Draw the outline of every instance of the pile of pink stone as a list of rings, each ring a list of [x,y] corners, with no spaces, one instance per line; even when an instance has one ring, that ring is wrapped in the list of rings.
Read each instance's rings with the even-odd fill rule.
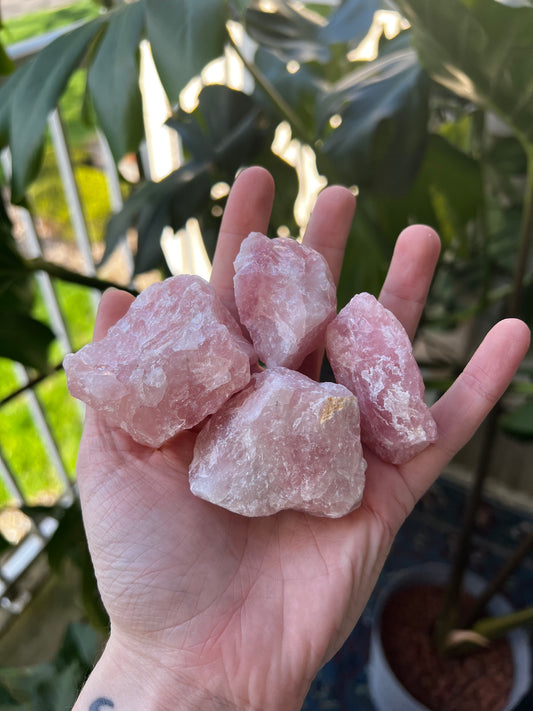
[[[66,357],[64,364],[70,393],[105,415],[110,425],[122,428],[138,443],[156,449],[182,431],[200,426],[189,474],[192,494],[237,513],[248,516],[266,516],[287,508],[327,517],[342,517],[361,505],[366,466],[361,442],[384,461],[399,465],[409,460],[436,439],[436,426],[424,401],[424,386],[407,334],[397,319],[369,294],[359,294],[336,316],[336,289],[327,263],[319,253],[289,238],[270,239],[259,233],[251,233],[243,242],[235,263],[234,291],[239,323],[222,303],[211,286],[199,277],[183,274],[146,288],[104,338]],[[306,356],[324,345],[337,382],[316,382],[297,371]]]

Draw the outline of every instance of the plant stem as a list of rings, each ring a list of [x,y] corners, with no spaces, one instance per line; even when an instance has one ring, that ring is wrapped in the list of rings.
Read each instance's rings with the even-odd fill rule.
[[[507,579],[522,562],[533,546],[533,531],[524,537],[520,545],[517,549],[488,584],[483,592],[466,618],[463,625],[466,629],[472,627],[484,613],[485,607],[495,593],[499,591],[502,586]]]
[[[138,291],[130,287],[118,284],[114,282],[97,278],[98,277],[89,276],[69,270],[61,266],[38,257],[32,259],[24,260],[24,265],[27,270],[32,272],[37,271],[44,271],[52,277],[68,282],[103,291],[109,288],[114,288],[126,291],[135,296],[138,296]]]
[[[483,647],[488,646],[489,641],[505,635],[515,629],[533,624],[533,606],[503,615],[486,617],[481,619],[468,630],[461,629],[453,630],[447,638],[444,651],[447,657],[456,658],[476,651]]]
[[[508,303],[507,312],[508,316],[515,316],[519,311],[524,278],[527,266],[529,252],[533,238],[533,144],[527,144],[525,147],[527,159],[527,174],[524,206],[522,216],[520,235],[519,249],[510,298]]]
[[[484,483],[487,475],[492,454],[493,443],[496,435],[498,414],[500,409],[497,403],[488,419],[482,445],[481,454],[477,465],[475,477],[468,499],[462,525],[460,531],[449,580],[445,591],[442,610],[436,623],[435,634],[437,648],[443,650],[448,633],[458,624],[458,601],[464,575],[469,559],[471,537],[475,527],[477,513],[481,499]]]
[[[533,606],[510,613],[506,615],[483,618],[473,625],[473,631],[488,639],[494,639],[504,635],[508,632],[519,627],[533,624]]]
[[[0,409],[9,402],[28,390],[32,389],[39,384],[52,375],[59,372],[63,369],[63,363],[61,362],[54,366],[49,371],[42,373],[28,381],[27,383],[0,400]]]

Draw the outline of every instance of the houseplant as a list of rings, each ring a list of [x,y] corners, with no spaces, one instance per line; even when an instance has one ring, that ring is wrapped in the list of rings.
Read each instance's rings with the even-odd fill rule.
[[[240,165],[257,161],[272,170],[283,198],[276,208],[272,230],[284,225],[294,236],[298,230],[291,208],[298,188],[297,171],[270,149],[281,120],[289,125],[293,136],[314,148],[320,172],[331,182],[355,183],[359,188],[359,204],[339,292],[340,305],[356,290],[377,291],[397,233],[409,221],[431,222],[444,238],[445,252],[427,319],[436,326],[470,319],[512,295],[510,310],[515,311],[532,275],[525,274],[531,233],[532,173],[530,76],[522,70],[521,39],[533,32],[531,8],[508,8],[492,0],[448,3],[437,11],[429,2],[397,2],[397,6],[412,21],[412,31],[398,22],[398,33],[389,39],[382,28],[373,59],[359,52],[380,4],[371,0],[347,1],[334,10],[314,5],[312,14],[282,0],[270,3],[268,11],[255,2],[187,1],[189,27],[183,28],[182,4],[141,0],[120,6],[57,40],[10,78],[0,93],[0,144],[9,145],[13,154],[12,199],[20,203],[37,174],[47,111],[55,105],[72,71],[85,59],[88,65],[88,105],[107,138],[116,159],[137,149],[142,136],[141,103],[138,87],[137,48],[142,35],[149,38],[162,82],[176,111],[170,123],[181,135],[187,162],[159,184],[145,180],[109,224],[106,239],[108,257],[132,224],[138,226],[137,272],[163,265],[159,235],[167,223],[177,230],[193,215],[199,222],[207,250],[213,252],[223,198],[212,197],[213,183],[230,181]],[[202,89],[195,110],[186,112],[178,105],[180,93],[189,80],[227,49],[237,54],[256,82],[251,94],[219,84]],[[104,288],[104,282],[59,270],[56,265],[20,259],[6,270],[17,281],[42,268],[53,276]],[[243,26],[259,46],[252,59],[246,55],[229,22]],[[504,137],[493,136],[486,125],[489,112],[495,112],[507,121],[511,133]],[[457,18],[462,17],[461,27],[472,29],[472,43],[455,45]],[[457,278],[460,269],[470,278],[466,289]],[[499,69],[503,60],[510,71],[500,75]],[[503,156],[514,158],[502,171]],[[24,330],[13,328],[15,342]],[[414,38],[423,66],[410,42]],[[523,221],[516,231],[514,221]]]
[[[472,708],[508,711],[514,709],[531,686],[531,658],[529,637],[524,629],[517,629],[510,633],[507,640],[502,640],[487,653],[487,647],[479,647],[485,651],[473,655],[474,665],[465,665],[462,657],[441,659],[434,653],[428,629],[432,611],[440,604],[438,588],[445,586],[450,574],[449,565],[430,563],[401,571],[392,577],[379,599],[374,612],[368,673],[371,695],[378,711],[393,708],[397,711],[420,711],[424,709]],[[511,614],[512,608],[502,595],[491,598],[486,614],[502,617]],[[480,595],[485,587],[485,581],[472,573],[466,573],[464,591],[473,596]],[[475,638],[473,634],[463,632],[462,640]],[[404,636],[409,629],[409,639]]]

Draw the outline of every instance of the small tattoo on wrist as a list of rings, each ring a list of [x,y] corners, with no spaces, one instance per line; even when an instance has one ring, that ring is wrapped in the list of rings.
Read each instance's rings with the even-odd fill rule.
[[[108,698],[104,697],[100,697],[91,703],[90,708],[89,706],[89,711],[101,711],[105,707],[114,708],[114,703]]]

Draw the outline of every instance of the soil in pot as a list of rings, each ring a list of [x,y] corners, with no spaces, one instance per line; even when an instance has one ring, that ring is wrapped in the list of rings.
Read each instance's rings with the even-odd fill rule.
[[[411,695],[432,711],[500,711],[504,708],[510,693],[513,680],[513,664],[510,644],[504,639],[495,640],[489,647],[459,658],[445,658],[437,653],[432,642],[432,632],[442,604],[442,590],[439,586],[423,585],[399,590],[391,597],[384,610],[382,620],[382,644],[388,662],[398,679]]]

